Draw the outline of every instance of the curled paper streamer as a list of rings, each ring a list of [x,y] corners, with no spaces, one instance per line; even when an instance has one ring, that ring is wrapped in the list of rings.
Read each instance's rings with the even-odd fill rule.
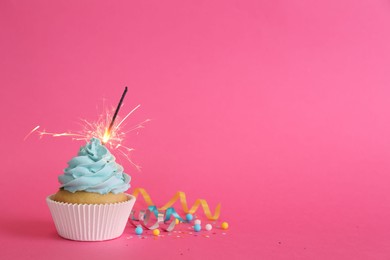
[[[186,200],[186,196],[184,192],[179,191],[163,206],[157,209],[160,210],[167,210],[178,200],[180,201],[183,211],[186,213],[194,214],[200,206],[202,206],[204,213],[209,220],[216,220],[219,218],[221,205],[219,204],[216,206],[214,214],[211,213],[210,209],[206,200],[202,199],[197,199],[190,209],[189,207]],[[146,190],[142,188],[136,188],[133,192],[133,196],[138,197],[139,193],[143,197],[148,206],[156,205],[152,202],[150,195],[146,192]]]
[[[135,226],[141,224],[144,228],[152,230],[160,227],[164,230],[169,232],[173,230],[176,224],[175,220],[176,218],[182,221],[184,221],[176,212],[173,208],[169,208],[164,212],[158,210],[156,206],[149,206],[147,210],[141,210],[139,213],[138,220],[135,216],[136,214],[133,209],[130,215],[131,223]]]

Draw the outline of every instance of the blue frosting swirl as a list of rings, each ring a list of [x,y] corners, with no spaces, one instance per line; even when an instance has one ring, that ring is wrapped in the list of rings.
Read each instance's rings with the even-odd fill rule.
[[[73,193],[77,191],[81,191],[94,192],[104,194],[111,192],[115,194],[123,192],[129,189],[131,177],[123,172],[123,167],[115,162],[115,158],[104,145],[101,144],[100,140],[96,138],[92,138],[86,145],[81,147],[78,156],[71,159],[68,163],[68,167],[64,170],[64,174],[59,176],[58,179],[61,184],[61,188]]]

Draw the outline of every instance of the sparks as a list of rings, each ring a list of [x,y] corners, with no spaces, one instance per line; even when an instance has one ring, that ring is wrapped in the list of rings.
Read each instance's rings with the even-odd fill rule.
[[[108,110],[99,116],[97,121],[91,122],[85,119],[81,119],[80,123],[82,127],[80,131],[71,131],[58,133],[41,130],[39,125],[35,127],[25,136],[24,140],[26,140],[29,136],[35,132],[41,137],[45,136],[60,137],[71,137],[72,140],[88,142],[93,137],[100,139],[102,143],[112,150],[115,150],[139,170],[140,166],[136,165],[130,158],[129,153],[135,149],[125,146],[123,143],[127,134],[133,131],[144,127],[144,124],[150,121],[150,119],[148,119],[127,129],[126,126],[126,121],[133,112],[141,106],[138,105],[130,111],[121,121],[118,115],[118,123],[114,123],[110,132],[108,130],[114,113],[114,109]]]
[[[34,132],[38,129],[39,129],[40,126],[39,125],[37,126],[33,129],[25,136],[24,141]]]

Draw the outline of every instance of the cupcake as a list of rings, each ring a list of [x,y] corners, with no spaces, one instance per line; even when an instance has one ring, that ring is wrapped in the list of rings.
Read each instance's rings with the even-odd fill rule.
[[[135,196],[123,193],[130,188],[130,176],[123,172],[123,167],[115,162],[115,158],[105,146],[96,138],[92,138],[85,146],[81,147],[77,156],[73,158],[68,162],[68,166],[58,178],[61,185],[58,192],[47,197],[47,202],[53,218],[58,234],[62,237],[73,240],[86,241],[99,241],[113,239],[119,237],[123,232],[132,208],[135,202]]]

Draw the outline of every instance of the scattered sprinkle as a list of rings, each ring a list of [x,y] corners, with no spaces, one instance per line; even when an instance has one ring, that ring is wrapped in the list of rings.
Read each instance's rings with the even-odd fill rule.
[[[189,222],[193,220],[193,215],[188,213],[187,215],[186,213],[186,220]]]
[[[160,234],[160,230],[158,229],[154,229],[152,232],[154,236],[159,236]]]
[[[229,226],[227,222],[222,222],[221,227],[222,229],[227,230]]]

